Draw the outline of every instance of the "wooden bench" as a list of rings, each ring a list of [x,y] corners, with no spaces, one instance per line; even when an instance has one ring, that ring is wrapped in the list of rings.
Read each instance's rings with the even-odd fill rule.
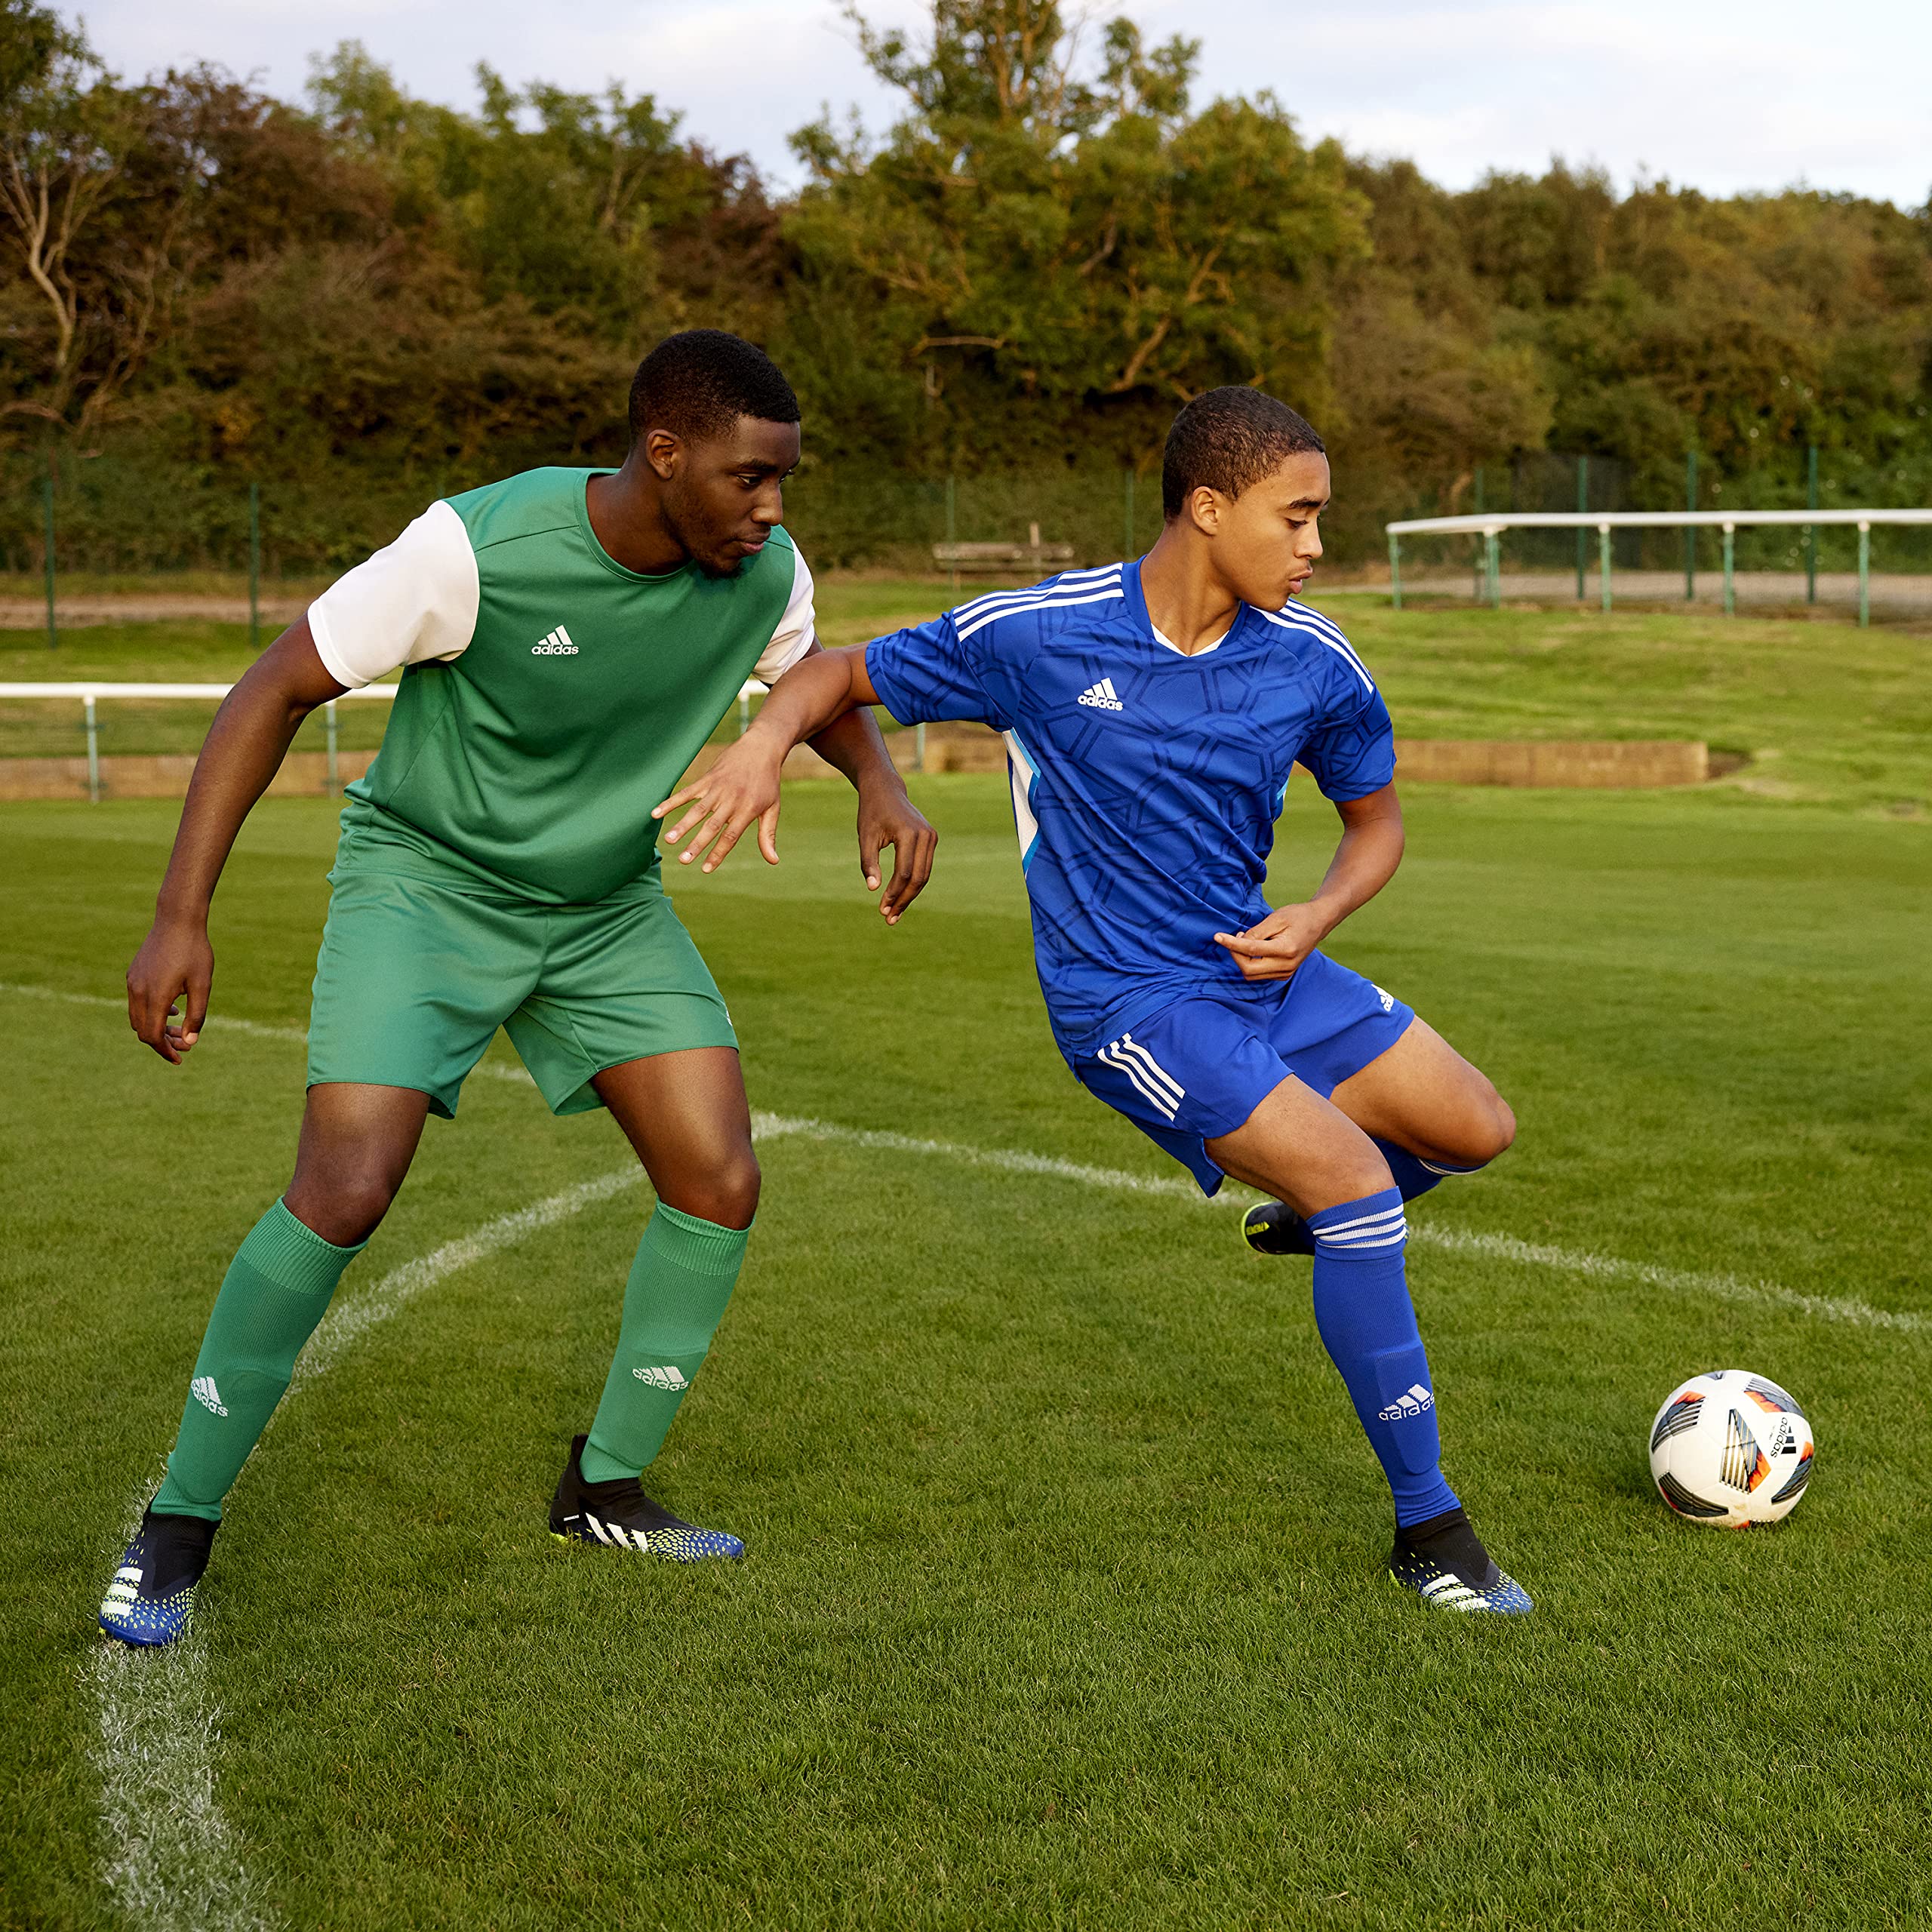
[[[1010,574],[1016,571],[1029,571],[1041,575],[1073,562],[1076,552],[1072,544],[1043,543],[1038,522],[1030,524],[1027,543],[961,543],[935,544],[932,553],[937,564],[959,574]]]

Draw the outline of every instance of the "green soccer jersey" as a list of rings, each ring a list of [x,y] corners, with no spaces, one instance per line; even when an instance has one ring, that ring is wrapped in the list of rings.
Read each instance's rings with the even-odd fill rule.
[[[782,528],[731,577],[708,577],[695,565],[642,575],[614,561],[591,529],[585,493],[594,469],[552,468],[530,472],[435,504],[394,543],[340,580],[309,608],[310,627],[321,662],[340,683],[356,688],[402,666],[403,674],[380,753],[365,777],[349,787],[337,869],[449,879],[453,874],[541,904],[582,904],[656,886],[657,824],[651,818],[752,675],[771,682],[804,653],[813,640],[812,581],[802,558]]]

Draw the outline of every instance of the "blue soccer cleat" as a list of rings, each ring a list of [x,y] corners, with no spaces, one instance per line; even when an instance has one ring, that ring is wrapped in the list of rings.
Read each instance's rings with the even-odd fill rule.
[[[195,1590],[205,1571],[217,1524],[202,1518],[148,1512],[122,1558],[100,1608],[98,1624],[109,1635],[129,1646],[146,1647],[168,1645],[180,1638],[191,1618]]]
[[[1516,1582],[1499,1568],[1477,1537],[1460,1508],[1398,1532],[1387,1567],[1393,1581],[1434,1607],[1466,1612],[1525,1615],[1533,1610],[1532,1600]]]
[[[584,1480],[580,1460],[587,1438],[579,1435],[573,1441],[571,1454],[550,1508],[550,1529],[558,1539],[598,1543],[682,1562],[743,1558],[746,1547],[740,1539],[726,1532],[697,1527],[678,1518],[646,1495],[636,1477],[593,1483]]]

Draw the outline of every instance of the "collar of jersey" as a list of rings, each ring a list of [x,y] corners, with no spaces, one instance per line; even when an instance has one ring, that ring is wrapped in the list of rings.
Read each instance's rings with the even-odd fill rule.
[[[1121,581],[1128,616],[1137,632],[1161,659],[1184,664],[1238,643],[1251,630],[1254,619],[1253,608],[1244,602],[1239,606],[1227,630],[1205,651],[1185,653],[1156,635],[1143,591],[1140,572],[1144,558],[1123,564]]]
[[[614,469],[595,468],[583,472],[583,482],[573,494],[577,523],[590,555],[611,573],[625,581],[641,586],[664,585],[696,567],[690,559],[669,571],[654,573],[641,573],[632,571],[609,555],[596,536],[588,514],[587,486],[592,479],[617,473]]]

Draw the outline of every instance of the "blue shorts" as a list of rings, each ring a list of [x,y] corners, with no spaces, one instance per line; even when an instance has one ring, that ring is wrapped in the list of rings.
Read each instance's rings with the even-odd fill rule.
[[[1217,1192],[1225,1176],[1206,1152],[1204,1143],[1242,1126],[1267,1095],[1291,1074],[1323,1097],[1395,1044],[1415,1018],[1412,1010],[1368,980],[1318,952],[1311,955],[1287,983],[1220,988],[1179,1000],[1098,1048],[1069,1060],[1078,1080],[1192,1171],[1205,1195]]]

